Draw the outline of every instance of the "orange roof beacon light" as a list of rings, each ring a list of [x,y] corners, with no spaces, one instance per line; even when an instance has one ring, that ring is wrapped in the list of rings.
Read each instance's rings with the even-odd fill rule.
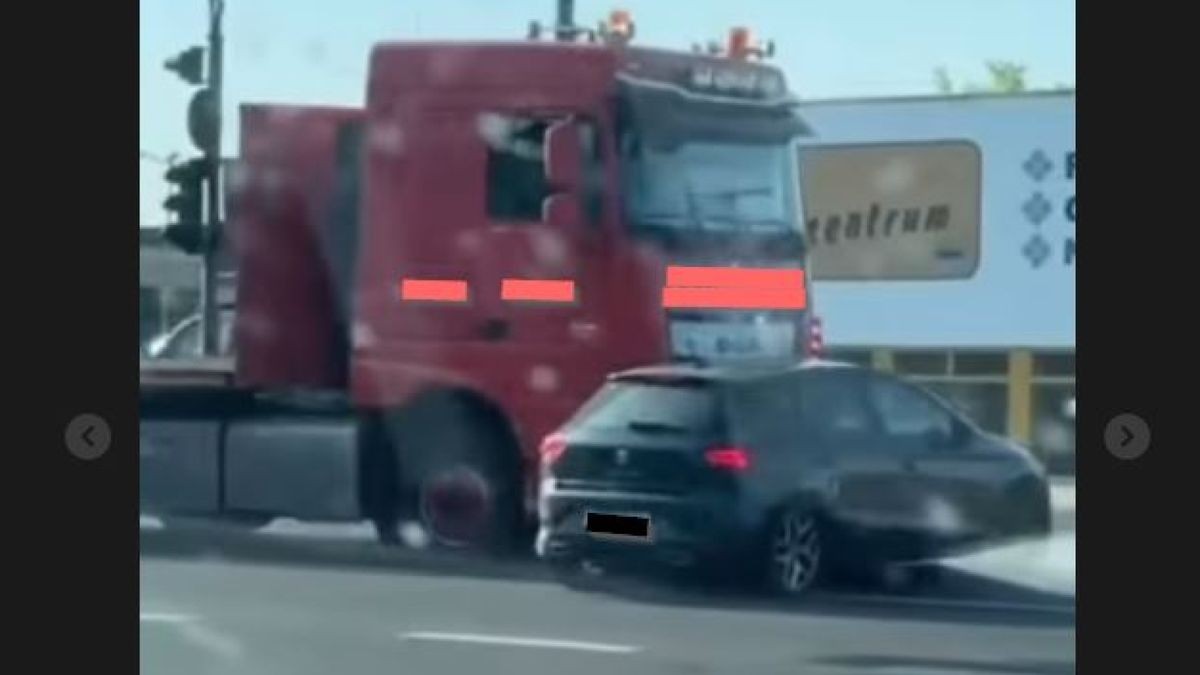
[[[750,29],[743,27],[736,27],[730,30],[727,49],[727,57],[736,60],[747,60],[752,57],[762,59],[774,56],[774,42],[768,41],[764,46],[756,45],[752,42]]]
[[[628,44],[632,39],[635,33],[635,25],[629,12],[625,10],[613,10],[607,21],[601,23],[598,32],[606,43],[620,45]]]
[[[743,60],[748,57],[751,49],[749,29],[744,27],[734,27],[730,32],[728,43],[728,53],[731,59]]]

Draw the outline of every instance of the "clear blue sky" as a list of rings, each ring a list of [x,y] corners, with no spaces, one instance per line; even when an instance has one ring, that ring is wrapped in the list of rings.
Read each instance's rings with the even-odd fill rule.
[[[745,25],[776,44],[776,64],[785,70],[793,90],[805,98],[932,93],[934,68],[944,65],[955,79],[984,80],[984,61],[1001,58],[1027,64],[1030,85],[1040,87],[1075,82],[1075,0],[612,0],[577,0],[577,20],[591,26],[616,6],[631,11],[637,24],[637,42],[684,49],[694,42],[724,38],[730,26]],[[373,42],[401,39],[520,39],[530,19],[552,20],[555,0],[227,0],[225,119],[235,121],[236,105],[248,101],[359,104],[364,94],[366,57]],[[189,87],[162,68],[163,61],[186,46],[204,41],[207,0],[141,0],[139,60],[140,149],[162,156],[172,152],[191,153],[184,122]],[[144,225],[160,224],[164,220],[162,166],[139,159],[139,222]],[[236,148],[236,127],[226,122],[226,153]]]

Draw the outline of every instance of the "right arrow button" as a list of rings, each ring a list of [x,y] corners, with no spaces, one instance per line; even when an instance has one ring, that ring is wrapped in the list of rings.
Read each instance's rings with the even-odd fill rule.
[[[1104,441],[1107,448],[1113,455],[1121,459],[1130,460],[1140,457],[1149,448],[1151,437],[1149,426],[1141,417],[1131,413],[1123,413],[1112,418],[1107,425],[1104,434]]]

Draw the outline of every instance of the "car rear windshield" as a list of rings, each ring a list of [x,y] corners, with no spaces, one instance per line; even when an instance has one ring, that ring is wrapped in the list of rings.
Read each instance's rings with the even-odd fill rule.
[[[702,432],[711,430],[716,424],[718,411],[716,389],[707,383],[618,382],[606,384],[578,412],[569,425],[574,427],[595,429],[606,428],[656,427]]]
[[[779,377],[740,383],[730,388],[730,416],[738,432],[759,431],[784,425],[798,425],[803,410],[800,399],[800,387],[794,379]]]

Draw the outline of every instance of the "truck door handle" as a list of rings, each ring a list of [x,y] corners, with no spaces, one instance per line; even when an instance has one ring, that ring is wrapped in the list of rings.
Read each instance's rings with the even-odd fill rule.
[[[507,339],[509,335],[509,323],[507,320],[494,318],[485,320],[481,325],[480,330],[482,336],[485,340],[496,341]]]

